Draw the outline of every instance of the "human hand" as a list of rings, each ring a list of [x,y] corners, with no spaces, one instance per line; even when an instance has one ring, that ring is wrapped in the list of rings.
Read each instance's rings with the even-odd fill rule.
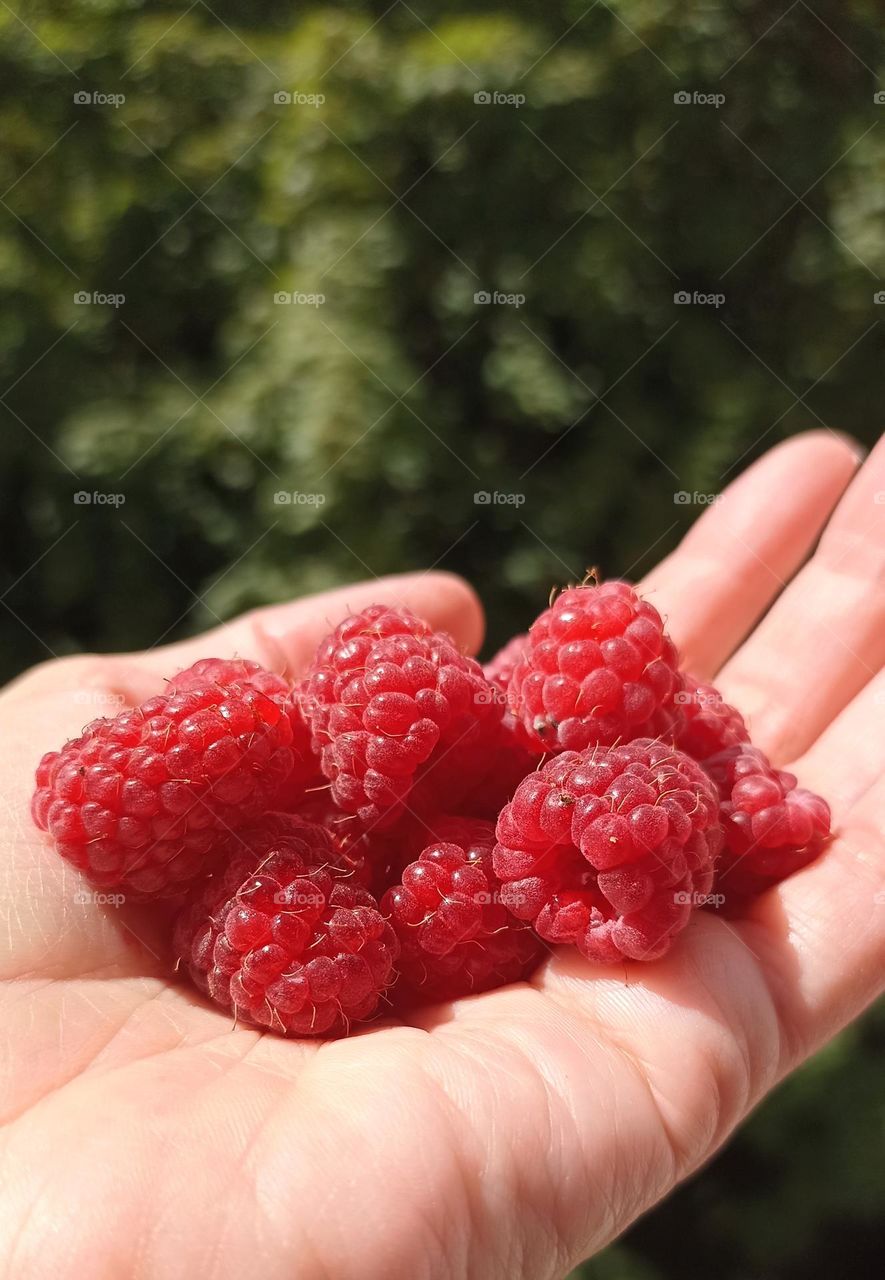
[[[847,489],[812,560],[802,567],[857,464],[851,448],[839,438],[816,432],[778,447],[742,477],[641,587],[664,614],[691,670],[716,682],[747,714],[755,742],[831,802],[836,838],[821,860],[767,894],[738,922],[698,911],[666,959],[647,965],[594,968],[571,949],[559,949],[529,982],[378,1024],[346,1040],[323,1044],[283,1039],[238,1026],[175,977],[163,922],[150,909],[102,904],[29,823],[28,806],[37,759],[87,720],[160,691],[164,677],[206,653],[247,656],[297,673],[329,624],[375,600],[404,603],[474,651],[482,638],[479,607],[467,587],[445,574],[392,578],[265,610],[193,641],[136,656],[64,659],[29,672],[0,695],[2,792],[2,1101],[0,1260],[9,1278],[213,1277],[381,1277],[394,1276],[561,1277],[701,1165],[772,1086],[860,1011],[882,989],[885,955],[884,738],[885,506],[885,446],[880,446]]]

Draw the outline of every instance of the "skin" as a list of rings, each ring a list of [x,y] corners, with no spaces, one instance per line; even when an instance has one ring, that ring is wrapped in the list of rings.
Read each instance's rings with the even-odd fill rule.
[[[388,1021],[337,1044],[288,1041],[232,1024],[176,978],[161,922],[147,910],[75,901],[85,886],[28,821],[33,768],[39,755],[106,709],[108,694],[132,704],[161,689],[163,677],[205,654],[248,656],[297,673],[330,623],[374,600],[406,603],[475,651],[483,634],[479,603],[464,582],[441,573],[385,579],[262,611],[195,641],[141,655],[73,658],[39,666],[0,694],[3,845],[0,945],[1,1274],[16,1280],[137,1277],[281,1280],[285,1277],[561,1277],[704,1164],[767,1091],[857,1015],[882,990],[885,955],[885,861],[881,817],[885,803],[885,537],[885,443],[858,469],[857,447],[832,433],[812,433],[778,446],[742,476],[642,586],[663,612],[690,668],[748,711],[757,743],[831,801],[837,837],[820,861],[762,897],[739,923],[699,911],[668,957],[654,964],[595,969],[566,947],[550,958],[530,982],[424,1011],[409,1025]]]

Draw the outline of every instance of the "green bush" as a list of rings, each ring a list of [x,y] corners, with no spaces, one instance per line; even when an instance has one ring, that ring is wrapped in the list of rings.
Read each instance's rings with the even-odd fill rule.
[[[637,577],[677,541],[699,507],[673,501],[679,491],[711,495],[765,448],[797,429],[831,423],[871,442],[882,347],[874,295],[885,268],[885,168],[876,75],[882,65],[881,6],[860,0],[794,5],[780,21],[763,2],[688,6],[669,0],[534,4],[169,5],[105,0],[47,0],[0,11],[2,398],[0,465],[12,501],[3,506],[4,677],[51,653],[141,646],[201,628],[251,605],[373,574],[438,564],[469,575],[487,600],[493,644],[523,625],[555,583],[580,577],[589,564]],[[872,1223],[880,1196],[842,1197],[844,1186],[872,1185],[871,1154],[858,1142],[856,1180],[837,1185],[822,1172],[829,1158],[842,1158],[860,1101],[846,1081],[860,1072],[875,1105],[870,1022],[771,1104],[712,1170],[593,1267],[596,1276],[672,1276],[673,1239],[701,1240],[695,1254],[724,1277],[773,1276],[769,1255],[832,1277],[825,1244],[849,1211]],[[721,305],[677,305],[678,291],[725,296]],[[820,1130],[813,1165],[799,1139],[812,1115]],[[126,295],[121,305],[75,302],[77,292]],[[477,304],[479,291],[524,296],[522,304]],[[81,492],[122,495],[122,505],[74,502]],[[324,296],[322,304],[274,302],[278,292]],[[76,93],[125,95],[123,104],[75,101]],[[475,503],[475,492],[518,495],[522,502]],[[679,93],[725,95],[721,104],[675,101]],[[522,102],[475,102],[479,92],[523,97]],[[277,503],[280,491],[312,499]]]
[[[2,516],[9,585],[26,572],[7,600],[28,626],[10,620],[7,674],[49,650],[137,645],[261,601],[363,575],[439,562],[472,575],[490,605],[494,640],[519,626],[555,581],[578,577],[590,562],[638,574],[674,541],[698,509],[674,504],[674,491],[712,493],[753,455],[788,432],[824,421],[871,438],[870,397],[879,358],[873,293],[885,251],[877,228],[885,183],[871,74],[881,51],[868,4],[808,14],[802,7],[772,28],[767,6],[597,5],[437,5],[432,30],[405,5],[315,9],[288,18],[260,5],[244,27],[238,9],[79,2],[30,6],[25,25],[3,9],[3,201],[0,235],[6,372],[1,462],[27,513]],[[75,490],[124,493],[124,508],[73,507]],[[673,305],[679,289],[726,296],[720,308]],[[476,306],[477,290],[525,294],[524,306]],[[74,304],[75,291],[126,294],[120,307]],[[323,293],[324,306],[274,305],[275,292]],[[679,91],[724,93],[723,107],[675,104]],[[477,490],[524,494],[523,506],[474,504]],[[320,493],[323,505],[274,505],[276,491]],[[524,106],[475,104],[477,90],[524,95]],[[76,91],[126,95],[122,107],[74,103]],[[274,104],[278,90],[325,96],[322,106]],[[115,593],[94,590],[96,566]],[[137,582],[137,609],[120,608]],[[36,567],[34,554],[62,539]]]

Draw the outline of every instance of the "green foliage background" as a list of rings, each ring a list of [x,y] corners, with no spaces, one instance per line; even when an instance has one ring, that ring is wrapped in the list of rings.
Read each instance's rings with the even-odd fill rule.
[[[678,540],[699,506],[674,502],[675,492],[712,494],[767,446],[808,425],[837,425],[872,443],[881,402],[882,330],[875,298],[885,274],[885,103],[874,100],[885,65],[881,2],[706,3],[647,0],[312,4],[140,3],[136,0],[14,0],[0,8],[0,247],[2,660],[4,677],[54,652],[141,646],[206,626],[251,605],[369,575],[440,563],[473,579],[489,607],[491,644],[525,624],[555,582],[579,577],[588,563],[637,577]],[[852,1030],[777,1095],[708,1171],[586,1269],[597,1280],[651,1280],[716,1275],[735,1280],[879,1274],[884,1239],[882,1016]],[[525,295],[523,306],[475,304],[478,289]],[[674,304],[678,290],[725,295],[723,306]],[[74,503],[78,491],[123,494],[124,506]],[[275,304],[277,291],[324,295],[322,306]],[[76,303],[79,291],[126,295],[122,306]],[[475,491],[524,495],[524,504],[475,504]],[[477,91],[524,95],[522,105],[475,103]],[[679,92],[725,94],[721,105],[674,102]],[[275,103],[277,92],[324,96],[321,105]],[[124,94],[122,105],[76,102],[76,93]],[[277,504],[278,491],[319,495],[323,502]]]

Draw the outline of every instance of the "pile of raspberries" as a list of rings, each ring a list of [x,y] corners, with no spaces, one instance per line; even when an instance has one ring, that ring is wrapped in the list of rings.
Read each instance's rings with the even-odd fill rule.
[[[44,757],[37,771],[32,817],[99,892],[123,894],[127,901],[164,901],[176,959],[205,996],[243,1021],[294,1036],[340,1036],[383,1012],[469,995],[526,978],[556,945],[575,945],[586,959],[604,965],[661,958],[700,907],[739,913],[754,896],[816,858],[829,836],[829,806],[752,746],[741,713],[683,670],[657,610],[622,581],[567,588],[484,668],[408,610],[377,605],[348,617],[322,642],[308,671],[294,683],[250,661],[208,658],[172,677],[163,695],[88,726],[81,737]]]

